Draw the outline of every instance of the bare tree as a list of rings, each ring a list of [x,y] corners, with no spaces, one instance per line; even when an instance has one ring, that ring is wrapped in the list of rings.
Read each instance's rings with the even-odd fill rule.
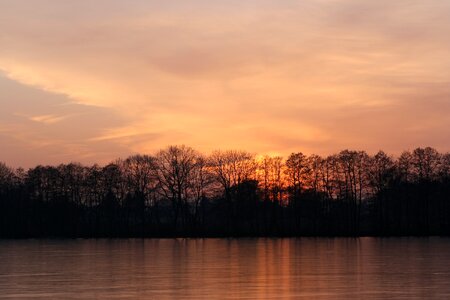
[[[188,209],[189,193],[191,186],[191,177],[196,164],[198,154],[193,148],[182,145],[180,146],[170,146],[157,154],[158,177],[160,194],[172,204],[173,220],[173,224],[176,229],[181,214],[182,225],[186,225],[188,216]]]
[[[148,155],[133,155],[124,160],[122,166],[124,176],[129,187],[130,196],[127,204],[128,208],[128,213],[131,213],[134,217],[136,224],[138,221],[138,214],[141,221],[141,230],[144,232],[147,225],[148,208],[155,205],[156,197],[155,195],[158,184],[157,167],[156,158]]]
[[[303,153],[299,152],[300,153],[292,153],[288,158],[286,162],[286,173],[289,185],[290,194],[289,201],[289,205],[293,213],[293,217],[295,220],[297,230],[300,231],[302,226],[302,214],[303,214],[301,202],[301,192],[305,189],[306,185],[307,178],[309,171],[307,161],[307,157]]]
[[[229,150],[227,151],[216,151],[211,154],[209,161],[212,171],[217,181],[222,188],[223,193],[227,207],[227,226],[230,230],[231,223],[231,219],[235,217],[236,213],[233,202],[236,197],[232,192],[237,190],[232,188],[240,185],[249,180],[257,178],[256,177],[257,164],[253,155],[244,151]]]
[[[363,198],[367,192],[368,184],[368,177],[365,171],[369,165],[369,157],[365,151],[355,151],[345,150],[340,152],[338,157],[341,168],[341,174],[343,175],[344,183],[345,198],[349,203],[349,208],[350,216],[348,219],[350,222],[350,226],[355,234],[359,229],[361,214],[361,207]]]
[[[204,223],[205,221],[205,201],[208,197],[212,197],[212,191],[210,188],[214,181],[213,175],[208,165],[207,159],[203,155],[197,154],[195,158],[194,166],[191,173],[190,180],[190,192],[192,200],[193,212],[193,220],[194,226],[197,226],[199,222]]]
[[[133,155],[124,160],[122,166],[124,175],[131,190],[130,191],[139,197],[143,197],[144,203],[146,205],[152,205],[155,200],[153,196],[158,184],[157,162],[155,157],[147,155]],[[118,172],[113,165],[111,165],[109,171]]]
[[[427,180],[431,180],[435,178],[439,169],[440,159],[440,154],[434,149],[430,147],[425,148],[417,148],[413,151],[412,156],[413,175],[417,181]]]
[[[10,185],[13,181],[14,177],[14,172],[12,168],[8,167],[5,163],[1,162],[0,163],[0,192],[3,188],[4,189]]]
[[[309,172],[307,157],[303,153],[299,152],[300,153],[292,153],[288,158],[286,162],[286,172],[290,187],[294,190],[293,191],[294,197],[298,197],[302,190],[305,188],[307,179]]]

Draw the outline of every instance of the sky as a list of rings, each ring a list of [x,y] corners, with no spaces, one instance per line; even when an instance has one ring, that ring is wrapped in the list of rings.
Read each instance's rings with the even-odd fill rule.
[[[450,0],[307,0],[301,1],[279,0],[176,1],[128,0],[0,0],[0,160],[14,166],[29,167],[38,164],[55,164],[72,161],[104,164],[116,158],[138,153],[153,153],[168,145],[185,144],[206,153],[216,149],[241,149],[260,154],[287,155],[292,152],[327,155],[349,148],[365,150],[372,154],[381,149],[395,155],[419,146],[431,146],[445,152],[450,150]]]

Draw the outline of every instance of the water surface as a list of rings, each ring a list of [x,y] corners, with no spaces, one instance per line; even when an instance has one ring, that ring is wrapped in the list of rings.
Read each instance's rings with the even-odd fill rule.
[[[111,299],[115,298],[146,299],[321,299],[450,299],[450,239],[440,238],[362,238],[358,239],[344,238],[331,239],[309,238],[294,239],[152,239],[106,240],[0,240],[0,298],[83,299]]]

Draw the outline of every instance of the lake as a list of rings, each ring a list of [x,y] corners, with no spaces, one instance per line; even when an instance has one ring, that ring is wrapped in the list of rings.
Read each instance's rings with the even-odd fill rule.
[[[126,239],[26,240],[0,240],[0,298],[23,299],[112,299],[116,298],[145,299],[317,299],[450,299],[450,238],[320,238],[264,239]]]

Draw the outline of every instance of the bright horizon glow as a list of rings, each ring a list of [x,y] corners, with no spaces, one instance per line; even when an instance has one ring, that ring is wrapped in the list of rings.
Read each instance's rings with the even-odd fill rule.
[[[85,163],[104,163],[136,153],[153,153],[170,144],[185,144],[205,153],[218,149],[241,149],[260,154],[276,153],[285,157],[292,152],[331,154],[347,148],[375,152],[381,149],[393,154],[420,146],[431,146],[442,152],[450,151],[450,0],[361,1],[357,0],[255,1],[132,1],[0,0],[0,160],[12,166],[28,166],[78,161]]]

